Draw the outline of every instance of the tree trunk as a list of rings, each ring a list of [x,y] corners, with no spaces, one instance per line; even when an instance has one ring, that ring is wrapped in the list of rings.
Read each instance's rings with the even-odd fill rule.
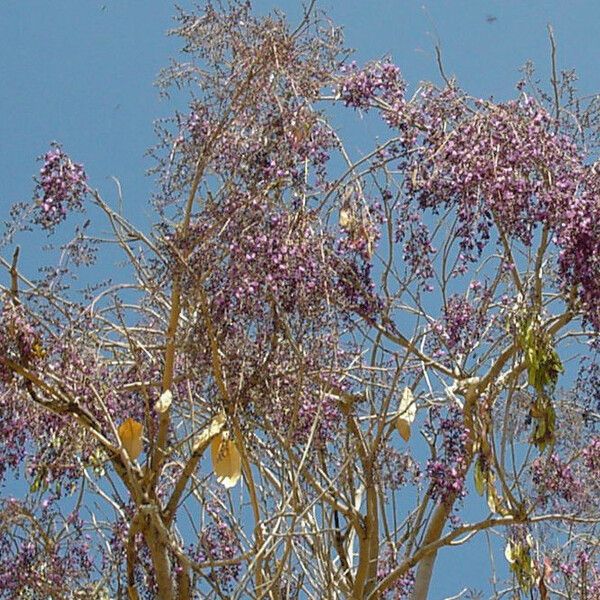
[[[423,559],[419,562],[413,590],[411,596],[411,600],[427,600],[429,587],[433,571],[433,567],[437,556],[437,550]],[[441,504],[435,510],[431,520],[425,537],[423,542],[423,546],[436,541],[440,538],[445,524],[451,509],[451,505]]]

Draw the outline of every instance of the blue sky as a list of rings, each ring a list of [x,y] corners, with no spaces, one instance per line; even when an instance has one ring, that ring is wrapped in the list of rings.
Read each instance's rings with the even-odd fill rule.
[[[143,152],[155,142],[152,121],[173,109],[151,86],[159,70],[177,50],[177,40],[163,35],[172,24],[173,7],[167,0],[2,0],[0,7],[0,210],[3,220],[13,202],[31,199],[33,174],[40,168],[35,161],[53,139],[61,142],[76,161],[84,163],[92,184],[103,192],[109,201],[115,197],[111,176],[117,176],[123,185],[126,212],[142,227],[148,224],[152,214],[146,203],[152,191],[152,180],[143,174],[150,165]],[[559,68],[575,68],[580,76],[579,89],[586,94],[600,91],[600,72],[596,66],[600,51],[600,3],[595,0],[320,0],[319,4],[345,32],[347,46],[357,48],[357,62],[391,55],[412,87],[427,79],[439,80],[433,47],[440,43],[447,74],[456,76],[461,86],[475,96],[504,99],[513,95],[520,68],[528,58],[534,61],[543,80],[549,77],[548,22],[554,27],[558,48]],[[489,589],[484,575],[489,569],[488,550],[483,539],[461,553],[443,552],[431,596],[433,600],[456,594],[475,578],[483,589]],[[256,0],[253,5],[262,12],[278,6],[295,18],[300,14],[298,0]],[[23,246],[24,265],[34,264],[36,243]],[[179,3],[186,8],[190,3],[183,0]]]

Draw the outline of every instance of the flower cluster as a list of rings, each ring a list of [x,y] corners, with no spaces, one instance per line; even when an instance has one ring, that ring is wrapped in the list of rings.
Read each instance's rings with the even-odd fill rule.
[[[404,598],[408,598],[414,586],[415,581],[414,572],[410,569],[407,573],[395,580],[392,586],[385,593],[384,598],[391,600],[401,600]],[[377,578],[380,582],[391,573],[398,564],[397,553],[391,544],[387,544],[381,553],[377,566]]]
[[[450,498],[466,496],[465,482],[466,460],[465,456],[468,437],[468,431],[464,425],[461,412],[455,405],[448,408],[446,416],[442,416],[440,409],[436,407],[430,411],[430,417],[425,426],[426,431],[431,435],[440,436],[442,441],[438,456],[427,461],[426,473],[430,480],[430,486],[429,493],[432,498],[442,503]]]
[[[413,188],[418,192],[421,205],[434,208],[442,204],[456,206],[459,222],[458,235],[467,258],[472,258],[481,251],[490,236],[491,227],[494,222],[503,234],[520,239],[524,244],[531,244],[534,226],[542,222],[552,223],[570,203],[576,191],[581,174],[581,163],[575,146],[567,139],[551,132],[551,118],[546,111],[531,99],[525,97],[518,101],[495,105],[476,103],[474,115],[463,117],[448,134],[428,136],[417,176],[412,181]]]
[[[56,510],[47,505],[40,514],[34,514],[31,508],[13,498],[9,498],[0,504],[0,516],[3,526],[0,532],[0,598],[45,597],[65,596],[81,588],[78,582],[87,580],[89,571],[92,567],[90,537],[84,533],[80,521],[72,521],[70,530],[63,530],[60,536],[56,535],[61,519]],[[10,535],[17,530],[19,535]]]
[[[323,276],[321,257],[323,243],[308,222],[301,223],[294,215],[271,214],[261,232],[257,227],[249,231],[243,236],[231,241],[229,265],[227,277],[231,294],[240,305],[251,303],[253,299],[271,294],[286,312],[291,311],[299,304],[323,296],[327,283]],[[227,288],[221,297],[225,299]]]
[[[38,363],[42,355],[39,334],[27,316],[23,307],[7,299],[0,310],[0,437],[2,441],[0,448],[0,483],[5,476],[7,470],[16,470],[26,454],[27,448],[26,444],[33,421],[37,422],[37,418],[33,418],[26,402],[16,388],[17,381],[14,372],[3,359],[9,359],[21,366],[30,368]]]
[[[348,106],[366,109],[377,105],[385,122],[401,130],[401,145],[406,153],[400,164],[406,173],[405,182],[408,197],[417,199],[418,211],[400,220],[397,241],[405,236],[405,261],[420,278],[428,280],[433,274],[427,257],[431,253],[428,229],[420,212],[429,209],[437,213],[443,208],[452,208],[457,218],[456,238],[460,241],[459,271],[478,256],[492,237],[492,229],[496,227],[498,235],[518,240],[530,246],[537,226],[548,226],[559,249],[558,264],[562,282],[567,287],[578,286],[583,310],[594,327],[600,327],[600,312],[595,301],[598,295],[600,243],[599,204],[600,174],[597,169],[585,165],[578,149],[570,137],[559,132],[553,117],[537,102],[524,94],[517,100],[499,104],[469,100],[458,90],[450,86],[441,91],[425,84],[411,103],[403,100],[403,88],[397,68],[388,63],[373,63],[359,70],[354,63],[345,67],[339,95]]]
[[[22,366],[29,366],[40,358],[42,354],[42,350],[39,340],[39,335],[31,322],[27,317],[23,307],[7,298],[0,309],[0,356],[10,359]],[[0,382],[9,383],[13,378],[14,374],[7,364],[0,360]]]
[[[432,278],[434,274],[431,257],[437,251],[432,243],[431,236],[428,228],[420,218],[418,214],[413,211],[408,219],[400,219],[396,235],[396,241],[397,243],[406,238],[404,245],[404,254],[403,258],[413,275],[422,280],[427,280]]]
[[[478,340],[482,330],[483,320],[476,308],[466,297],[459,295],[453,295],[448,300],[444,309],[443,319],[432,324],[433,331],[439,336],[440,340],[448,350],[464,353],[470,350]]]
[[[58,144],[54,143],[51,149],[42,157],[43,163],[37,183],[35,194],[37,199],[38,211],[37,221],[43,228],[51,230],[65,218],[68,210],[81,209],[82,201],[87,191],[86,175],[82,165],[73,162]]]
[[[404,93],[407,86],[401,77],[399,68],[388,60],[381,62],[371,62],[360,70],[355,62],[341,67],[342,79],[338,88],[338,95],[346,105],[354,108],[367,110],[378,101],[378,105],[384,109],[386,115],[392,115],[398,112],[404,103]]]
[[[182,263],[180,256],[187,256],[183,277],[187,298],[196,299],[195,290],[202,279],[212,305],[213,317],[219,324],[230,322],[232,328],[237,330],[247,322],[265,318],[274,308],[287,314],[319,319],[335,306],[338,313],[357,311],[372,313],[376,308],[377,300],[374,296],[369,264],[355,254],[340,250],[326,231],[316,211],[277,203],[268,198],[242,193],[232,193],[207,207],[201,216],[194,218],[188,233],[173,240],[178,252],[173,254],[173,269],[180,270]]]
[[[338,52],[341,40],[335,28],[316,31],[307,27],[298,35],[293,35],[282,17],[258,18],[252,15],[249,3],[238,4],[227,16],[208,7],[201,19],[182,13],[178,18],[181,27],[174,32],[184,38],[187,50],[201,57],[201,66],[191,61],[163,71],[160,83],[166,88],[175,86],[179,89],[191,83],[203,91],[192,103],[189,115],[181,115],[169,124],[158,126],[161,142],[153,153],[159,163],[155,171],[159,176],[163,188],[156,200],[163,206],[173,201],[190,185],[197,164],[203,164],[219,177],[236,183],[253,192],[290,186],[308,192],[326,182],[324,166],[329,159],[329,152],[338,145],[335,132],[314,108],[314,101],[324,87],[332,84],[332,73],[339,63]],[[232,53],[236,58],[225,71],[223,57]]]
[[[293,444],[304,445],[310,440],[313,445],[320,447],[333,438],[340,421],[340,413],[337,401],[330,396],[319,394],[318,390],[307,389],[296,401],[290,404],[289,399],[294,397],[293,385],[289,385],[289,392],[280,394],[273,404],[278,408],[272,414],[273,423],[279,432],[290,439]]]
[[[558,204],[555,209],[561,212],[556,216],[555,241],[560,249],[558,262],[560,275],[567,294],[573,287],[577,287],[583,311],[589,321],[596,329],[600,329],[600,305],[597,300],[600,293],[600,175],[590,168],[578,179],[579,194],[571,193],[568,203]]]
[[[211,123],[205,107],[201,105],[199,105],[190,113],[185,124],[184,129],[191,137],[193,143],[198,144],[204,143],[209,135],[211,130]],[[182,134],[181,141],[184,139]]]
[[[600,411],[600,362],[598,353],[588,356],[584,356],[580,365],[575,388],[575,392],[582,402],[584,420],[588,421],[592,413]]]
[[[234,559],[240,550],[239,542],[232,528],[219,513],[219,508],[211,504],[207,508],[213,521],[200,532],[198,547],[194,553],[194,557],[199,563]],[[211,577],[226,589],[230,588],[238,578],[241,571],[241,567],[238,561],[231,564],[217,567],[212,570]]]
[[[586,468],[590,474],[596,481],[600,480],[600,436],[595,436],[583,450],[583,461]]]
[[[392,446],[386,444],[382,446],[377,465],[380,479],[384,488],[389,489],[397,490],[408,484],[415,484],[421,479],[421,470],[418,464],[408,452],[401,452]]]
[[[559,569],[565,580],[565,586],[567,591],[574,590],[584,592],[585,597],[592,598],[600,597],[600,569],[599,565],[592,562],[592,558],[593,554],[588,549],[578,550],[573,560],[564,560],[559,563]]]
[[[179,135],[173,139],[173,157],[177,159],[171,176],[190,177],[191,172],[183,159],[191,155],[202,153],[217,173],[230,177],[235,173],[248,185],[261,187],[293,185],[303,187],[308,183],[305,178],[305,165],[315,168],[317,185],[325,180],[325,165],[329,160],[331,151],[339,145],[333,130],[319,119],[319,115],[304,105],[291,105],[284,107],[266,107],[259,113],[245,111],[235,116],[224,131],[206,105],[196,103],[187,117],[177,116],[175,120]],[[210,147],[206,144],[210,140]]]
[[[405,175],[406,196],[415,200],[409,214],[399,219],[396,241],[404,239],[405,261],[414,274],[425,281],[434,275],[429,257],[433,250],[424,212],[451,209],[457,218],[455,236],[459,243],[457,274],[465,271],[469,262],[476,260],[496,232],[498,238],[517,239],[526,246],[532,245],[537,227],[547,228],[559,250],[557,257],[560,281],[566,292],[577,287],[583,313],[594,328],[600,328],[600,308],[595,300],[600,292],[600,241],[600,173],[598,168],[587,166],[572,137],[560,131],[559,125],[543,106],[523,93],[518,100],[502,103],[471,100],[451,85],[441,91],[425,84],[410,103],[403,98],[403,87],[397,67],[386,63],[372,63],[359,70],[354,63],[344,67],[338,96],[349,106],[366,110],[376,106],[387,123],[400,131],[400,147],[395,151]]]
[[[0,436],[3,441],[0,447],[0,481],[3,480],[8,470],[15,472],[17,471],[26,454],[26,442],[28,438],[28,433],[29,417],[26,411],[22,410],[23,407],[14,402],[14,390],[7,388],[0,391]]]
[[[573,501],[581,490],[581,485],[575,476],[570,466],[566,463],[555,453],[546,458],[542,456],[535,459],[531,467],[532,473],[532,480],[538,491],[538,502],[544,506],[550,502],[555,505],[559,504],[560,500],[567,502]]]

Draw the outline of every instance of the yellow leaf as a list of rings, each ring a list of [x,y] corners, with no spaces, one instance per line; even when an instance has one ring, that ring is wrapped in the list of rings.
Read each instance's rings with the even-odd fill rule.
[[[410,425],[407,420],[401,417],[397,417],[396,427],[399,433],[404,440],[404,441],[408,442],[410,438],[411,432]]]
[[[142,439],[143,433],[143,425],[131,418],[129,418],[121,424],[118,429],[118,432],[121,443],[125,449],[131,460],[135,460],[141,453],[143,448],[143,443]]]
[[[233,487],[237,483],[241,476],[241,456],[233,440],[229,439],[229,435],[226,431],[215,436],[211,443],[211,454],[213,469],[218,481],[227,488]]]

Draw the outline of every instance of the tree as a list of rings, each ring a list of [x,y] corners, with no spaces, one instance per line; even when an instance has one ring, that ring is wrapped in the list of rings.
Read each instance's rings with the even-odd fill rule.
[[[597,434],[599,386],[596,334],[600,325],[600,177],[593,162],[597,148],[598,101],[577,99],[572,74],[553,71],[549,94],[537,88],[529,68],[514,100],[502,103],[472,98],[444,76],[444,85],[423,84],[410,95],[398,69],[388,58],[358,67],[343,47],[340,32],[311,6],[295,29],[280,15],[254,16],[247,2],[233,2],[177,14],[186,62],[174,62],[160,77],[162,91],[189,91],[188,109],[157,125],[155,227],[142,231],[105,201],[58,143],[44,155],[32,205],[17,207],[7,225],[7,245],[22,228],[64,229],[87,209],[62,249],[60,262],[37,281],[20,271],[18,246],[5,265],[0,334],[1,477],[25,476],[29,492],[2,500],[0,590],[5,598],[306,598],[427,598],[438,553],[492,531],[503,537],[511,573],[508,587],[494,596],[592,598],[600,594],[597,546],[600,440]],[[128,261],[128,283],[100,283],[77,295],[68,275],[115,243]],[[341,108],[384,123],[388,137],[363,156],[353,157],[333,123]],[[467,500],[488,513],[484,518],[465,523]]]

